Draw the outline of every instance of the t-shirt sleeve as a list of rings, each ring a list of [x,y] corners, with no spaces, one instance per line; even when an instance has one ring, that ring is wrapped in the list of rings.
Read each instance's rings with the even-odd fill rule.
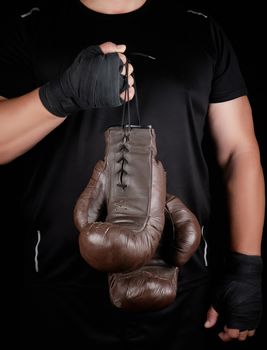
[[[212,87],[209,100],[211,103],[215,103],[222,102],[236,98],[247,94],[247,88],[244,79],[242,75],[237,57],[232,46],[224,32],[218,23],[211,18],[211,27],[212,39],[214,44],[215,54],[215,59],[214,74],[212,83]]]
[[[10,98],[20,96],[34,89],[35,87],[31,56],[29,43],[25,35],[23,19],[19,17],[17,18],[10,17],[6,23],[1,25],[3,35],[2,36],[0,42],[0,95],[6,98]]]

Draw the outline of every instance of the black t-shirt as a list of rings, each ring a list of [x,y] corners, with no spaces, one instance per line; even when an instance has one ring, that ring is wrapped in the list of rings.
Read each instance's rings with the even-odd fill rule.
[[[134,66],[142,125],[152,125],[157,135],[158,158],[163,164],[167,173],[167,191],[179,197],[194,212],[203,228],[208,223],[210,207],[208,170],[202,148],[203,137],[209,103],[223,102],[246,94],[246,89],[233,49],[219,25],[211,18],[193,11],[189,11],[174,2],[165,7],[158,1],[148,1],[139,9],[129,14],[109,15],[97,13],[88,9],[78,1],[55,10],[52,6],[46,9],[37,9],[20,17],[6,36],[0,52],[0,95],[10,98],[18,96],[34,89],[65,70],[82,48],[95,44],[111,41],[128,45],[126,53]],[[28,152],[3,168],[4,185],[10,201],[9,205],[15,213],[20,226],[19,236],[23,236],[26,283],[84,285],[88,287],[106,284],[106,274],[95,271],[86,264],[80,256],[78,246],[78,233],[73,222],[73,209],[77,199],[89,180],[94,166],[104,155],[104,132],[109,126],[121,124],[122,107],[105,109],[92,109],[71,115],[59,126]],[[197,253],[182,269],[180,276],[180,286],[204,279],[207,273],[204,238]],[[132,124],[136,123],[135,105],[132,101]]]

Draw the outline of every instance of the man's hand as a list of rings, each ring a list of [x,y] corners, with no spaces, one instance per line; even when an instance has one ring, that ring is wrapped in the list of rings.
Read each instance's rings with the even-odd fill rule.
[[[225,326],[223,331],[222,331],[217,335],[225,342],[227,342],[232,340],[236,340],[243,341],[247,339],[247,337],[253,337],[255,333],[255,329],[251,330],[241,330],[234,328],[229,328]],[[217,322],[219,315],[217,311],[211,306],[208,311],[206,321],[204,325],[205,328],[210,328],[214,326]]]
[[[67,115],[75,113],[81,110],[86,110],[91,108],[116,107],[122,105],[123,101],[133,98],[134,94],[134,89],[133,87],[134,81],[132,76],[133,68],[127,61],[126,57],[123,53],[126,49],[126,45],[117,45],[111,42],[107,42],[100,45],[96,45],[90,46],[82,50],[76,57],[71,65],[62,73],[54,79],[41,86],[39,92],[40,99],[44,107],[52,114],[61,117],[66,117]]]
[[[262,260],[260,256],[231,252],[228,257],[224,276],[220,284],[217,288],[212,304],[207,314],[207,319],[204,325],[207,329],[213,327],[217,322],[219,314],[225,319],[225,325],[224,330],[219,333],[219,337],[226,342],[235,339],[243,341],[255,334],[255,331],[260,322],[262,311],[262,288],[261,284],[262,264]]]

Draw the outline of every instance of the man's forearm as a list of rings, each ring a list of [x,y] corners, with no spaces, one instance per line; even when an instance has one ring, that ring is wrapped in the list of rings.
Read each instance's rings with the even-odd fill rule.
[[[54,116],[45,109],[40,100],[38,90],[35,90],[25,95],[14,99],[0,101],[0,164],[8,163],[31,148],[66,119]]]
[[[258,149],[254,149],[249,151],[234,155],[232,157],[225,169],[225,175],[228,194],[228,203],[230,224],[231,244],[230,249],[234,251],[250,255],[261,255],[261,242],[264,219],[264,210],[265,206],[263,173],[259,157]]]

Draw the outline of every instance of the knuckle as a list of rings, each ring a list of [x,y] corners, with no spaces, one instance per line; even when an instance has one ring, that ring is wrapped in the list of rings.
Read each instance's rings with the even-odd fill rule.
[[[104,44],[108,47],[106,48],[112,49],[110,48],[114,48],[115,44],[113,42],[109,41]]]
[[[116,46],[115,45],[115,44],[109,41],[108,42],[102,43],[100,46],[102,50],[105,54],[110,52],[114,51]]]

